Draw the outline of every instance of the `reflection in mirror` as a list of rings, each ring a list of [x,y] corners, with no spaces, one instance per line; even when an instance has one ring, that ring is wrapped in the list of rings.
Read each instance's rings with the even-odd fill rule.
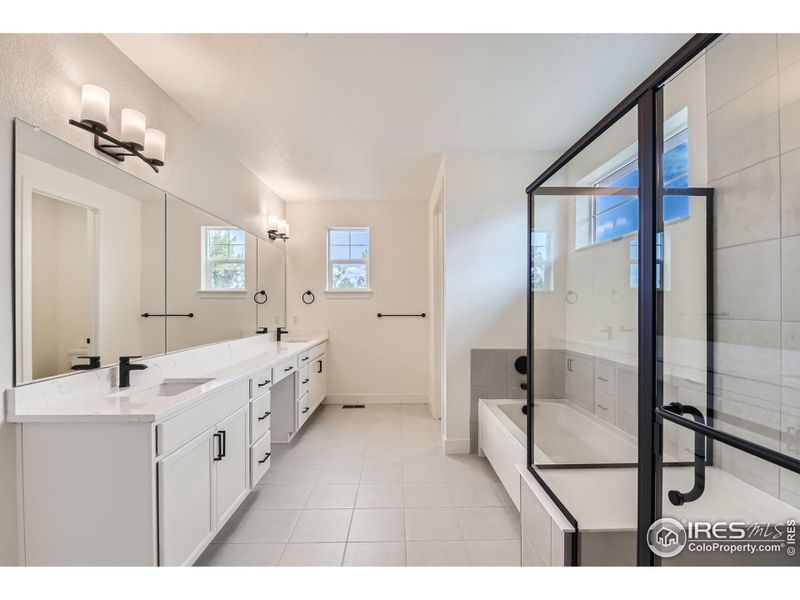
[[[15,121],[15,160],[16,384],[115,363],[121,355],[151,356],[165,352],[164,324],[141,318],[143,312],[163,313],[165,308],[164,269],[164,192],[24,122]]]
[[[174,351],[216,342],[254,335],[256,326],[256,306],[253,297],[257,290],[257,237],[190,204],[170,195],[167,200],[167,311],[167,351]]]
[[[264,291],[266,295],[266,302],[262,293],[258,298],[257,310],[258,327],[267,327],[271,333],[278,327],[286,325],[285,314],[285,306],[286,302],[285,293],[285,242],[258,239],[258,292]]]

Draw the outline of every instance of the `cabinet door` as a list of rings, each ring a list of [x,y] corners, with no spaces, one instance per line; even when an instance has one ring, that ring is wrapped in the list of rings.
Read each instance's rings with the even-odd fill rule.
[[[158,463],[159,511],[159,564],[163,566],[178,566],[192,563],[200,554],[214,535],[213,494],[212,430],[208,430]]]
[[[323,354],[316,358],[311,366],[311,387],[310,391],[312,400],[311,403],[314,407],[320,404],[324,399],[326,395],[326,377],[327,371],[325,361],[325,355]]]
[[[216,429],[216,438],[214,460],[216,471],[216,507],[217,527],[221,528],[240,503],[249,492],[248,465],[249,446],[248,441],[248,406],[244,406],[219,424]]]

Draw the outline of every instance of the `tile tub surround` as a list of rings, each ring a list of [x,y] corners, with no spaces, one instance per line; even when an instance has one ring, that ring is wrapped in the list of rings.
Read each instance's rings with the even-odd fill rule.
[[[336,405],[323,405],[292,444],[274,446],[273,466],[195,565],[199,566],[270,565],[289,566],[520,566],[519,515],[487,461],[474,455],[444,455],[437,421],[431,417],[427,405],[399,404],[377,404],[347,411]]]
[[[716,302],[714,307],[716,350],[720,415],[717,423],[720,428],[777,449],[796,429],[796,411],[791,402],[800,386],[795,376],[798,362],[793,335],[799,321],[800,271],[797,257],[800,246],[800,72],[800,38],[797,34],[727,35],[708,49],[706,60],[708,127],[709,186],[717,190],[715,225]],[[721,468],[787,502],[800,506],[794,476],[779,469],[759,466],[736,453],[724,451],[719,454]]]
[[[526,376],[518,373],[513,366],[516,359],[527,354],[527,349],[471,349],[471,389],[470,420],[471,424],[470,449],[472,453],[477,452],[478,422],[478,400],[483,399],[523,399],[527,397],[525,390],[521,389],[520,384],[526,382]],[[535,381],[534,396],[538,398],[564,398],[564,352],[560,350],[537,350],[534,355],[534,367],[540,375]]]
[[[5,392],[8,422],[58,421],[95,421],[106,420],[129,421],[158,421],[187,408],[208,391],[220,390],[252,372],[296,354],[327,340],[327,333],[317,333],[307,342],[276,342],[257,335],[239,340],[219,343],[138,361],[148,366],[147,370],[133,372],[131,391],[136,390],[169,378],[214,378],[214,381],[169,398],[156,398],[152,401],[129,402],[122,398],[107,398],[120,390],[116,387],[117,367],[110,367],[47,380],[10,389]]]

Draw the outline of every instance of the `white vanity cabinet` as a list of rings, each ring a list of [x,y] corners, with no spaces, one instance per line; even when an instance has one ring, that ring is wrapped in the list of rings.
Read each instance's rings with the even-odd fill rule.
[[[594,412],[594,363],[593,359],[571,352],[566,352],[565,379],[565,394],[567,399],[582,408],[590,412]]]
[[[298,358],[299,364],[297,394],[297,421],[299,430],[314,413],[326,396],[326,381],[325,354],[326,344],[322,343],[301,354]]]
[[[271,432],[272,410],[271,385],[274,378],[273,368],[268,368],[251,378],[250,390],[252,399],[250,403],[250,426],[248,451],[250,458],[250,490],[255,486],[269,469],[271,464]]]

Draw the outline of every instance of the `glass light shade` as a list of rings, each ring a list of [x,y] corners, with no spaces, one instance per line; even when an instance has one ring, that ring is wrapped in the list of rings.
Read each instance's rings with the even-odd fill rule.
[[[277,231],[278,229],[279,219],[277,215],[270,214],[268,217],[268,222],[267,231]]]
[[[133,109],[126,108],[121,110],[121,126],[120,135],[122,141],[131,144],[135,148],[140,151],[144,149],[145,141],[145,115],[140,112]]]
[[[107,131],[109,122],[110,93],[102,87],[92,84],[83,84],[81,94],[81,106],[80,121],[85,124],[100,127],[103,131]]]
[[[289,224],[287,223],[285,224],[284,224],[282,233],[288,238],[289,234]]]
[[[145,132],[144,155],[148,158],[158,162],[159,166],[164,164],[165,156],[165,147],[166,137],[165,133],[159,130],[147,128]]]
[[[286,221],[282,219],[278,222],[278,232],[282,234],[283,234],[287,233],[288,229],[288,225]]]

